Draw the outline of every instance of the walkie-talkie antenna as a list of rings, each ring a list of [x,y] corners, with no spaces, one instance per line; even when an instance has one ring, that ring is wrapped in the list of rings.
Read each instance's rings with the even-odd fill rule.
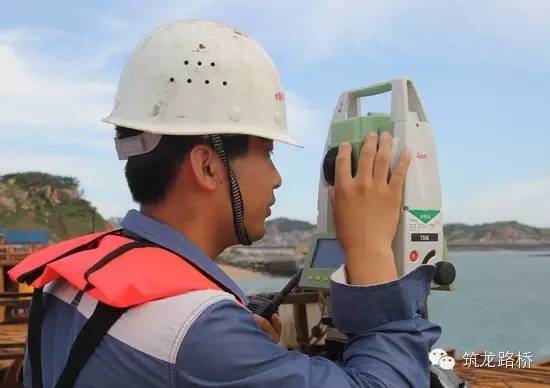
[[[280,305],[286,297],[298,284],[303,270],[301,268],[290,280],[281,291],[271,298],[262,295],[258,295],[250,298],[250,301],[247,307],[252,313],[259,315],[268,320],[270,320],[272,315],[277,312]]]

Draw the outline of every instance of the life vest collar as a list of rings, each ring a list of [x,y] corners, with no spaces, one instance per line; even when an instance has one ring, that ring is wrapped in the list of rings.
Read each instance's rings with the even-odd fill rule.
[[[125,230],[165,248],[185,258],[203,272],[207,274],[218,283],[223,285],[223,287],[229,290],[241,300],[247,302],[247,297],[238,285],[209,257],[204,252],[191,242],[181,233],[175,229],[134,209],[128,211],[121,223]]]

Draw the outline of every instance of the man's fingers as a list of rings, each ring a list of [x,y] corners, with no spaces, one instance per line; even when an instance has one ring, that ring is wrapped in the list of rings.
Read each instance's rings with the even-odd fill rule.
[[[352,148],[350,142],[344,142],[340,144],[337,155],[335,165],[335,186],[346,184],[351,178],[351,160]]]
[[[273,314],[271,318],[271,323],[276,333],[278,333],[280,340],[280,338],[282,331],[282,323],[278,314]]]
[[[406,176],[407,171],[409,167],[411,159],[411,153],[409,149],[405,147],[401,153],[397,164],[393,170],[389,183],[391,190],[396,190],[401,194],[402,189]]]
[[[279,333],[278,335],[271,323],[264,318],[258,315],[254,314],[254,318],[259,328],[265,333],[272,338],[274,342],[278,343],[280,338]]]
[[[374,161],[375,160],[378,138],[377,132],[370,132],[365,138],[361,151],[359,159],[358,166],[357,179],[364,180],[368,183],[372,182]]]
[[[379,144],[378,151],[375,158],[374,165],[373,182],[376,184],[387,184],[387,180],[390,166],[391,157],[392,138],[388,131],[384,131],[381,135],[379,140]]]

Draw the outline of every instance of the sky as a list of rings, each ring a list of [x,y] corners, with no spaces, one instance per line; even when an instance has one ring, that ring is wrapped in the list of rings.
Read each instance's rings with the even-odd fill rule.
[[[283,178],[283,186],[275,192],[277,199],[271,217],[288,217],[312,222],[316,221],[319,171],[325,141],[335,103],[342,91],[407,75],[414,80],[434,130],[443,195],[443,211],[445,222],[477,223],[512,220],[540,227],[550,226],[550,0],[475,0],[465,1],[417,0],[355,1],[347,0],[213,1],[27,1],[0,1],[0,174],[25,171],[38,171],[78,177],[86,196],[105,217],[122,216],[133,206],[123,175],[124,164],[115,157],[112,127],[100,121],[109,114],[121,70],[136,43],[159,24],[178,19],[210,19],[233,25],[258,41],[271,55],[280,72],[286,92],[289,130],[306,146],[301,149],[282,144],[275,147],[274,161]],[[384,108],[384,99],[375,102]]]

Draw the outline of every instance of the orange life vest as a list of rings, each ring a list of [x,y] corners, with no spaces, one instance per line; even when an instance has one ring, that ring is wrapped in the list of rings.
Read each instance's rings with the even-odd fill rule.
[[[29,256],[10,271],[9,275],[12,280],[29,284],[35,287],[30,311],[28,341],[28,355],[31,366],[33,388],[42,388],[41,336],[43,315],[42,296],[44,285],[59,278],[63,278],[75,287],[98,300],[95,310],[77,336],[69,353],[67,362],[56,384],[56,388],[68,388],[73,386],[81,370],[111,326],[132,306],[197,290],[221,290],[221,286],[181,256],[148,241],[130,238],[123,235],[121,230],[91,234],[62,242],[44,249]],[[235,295],[240,304],[244,306],[243,302]]]
[[[28,283],[34,287],[40,288],[50,282],[59,278],[65,279],[75,287],[107,305],[117,307],[130,307],[158,299],[174,296],[192,291],[210,289],[221,290],[219,285],[184,258],[166,249],[149,242],[136,240],[123,236],[120,230],[96,233],[72,239],[53,245],[31,255],[9,271],[10,278],[15,281]]]

